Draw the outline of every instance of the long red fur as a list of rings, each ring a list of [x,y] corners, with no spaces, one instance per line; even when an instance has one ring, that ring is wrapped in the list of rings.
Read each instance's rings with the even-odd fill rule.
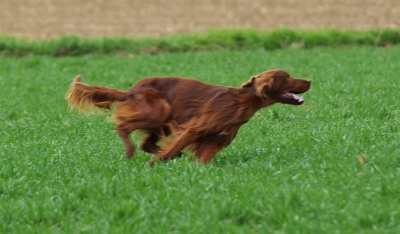
[[[140,130],[146,134],[142,146],[143,151],[156,154],[150,162],[152,166],[158,159],[165,160],[180,156],[183,149],[188,148],[192,149],[198,159],[204,163],[208,163],[215,155],[219,151],[229,145],[236,135],[241,125],[245,123],[260,109],[278,102],[297,105],[303,104],[288,92],[299,93],[307,91],[310,87],[310,80],[292,78],[287,72],[280,70],[271,70],[252,77],[240,87],[227,87],[207,84],[194,79],[173,77],[152,77],[141,80],[127,91],[101,86],[93,86],[81,82],[80,75],[75,78],[68,93],[67,98],[70,107],[84,112],[96,107],[111,110],[111,105],[116,104],[112,119],[117,123],[116,128],[117,132],[125,144],[127,157],[132,157],[135,149],[129,137],[130,133],[135,130]]]

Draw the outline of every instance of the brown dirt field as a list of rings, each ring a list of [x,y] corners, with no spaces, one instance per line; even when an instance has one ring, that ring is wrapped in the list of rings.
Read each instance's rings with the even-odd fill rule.
[[[336,28],[341,29],[357,29],[400,28],[400,0],[247,0],[203,0],[199,1],[187,0],[99,0],[92,1],[72,0],[0,0],[0,34],[9,34],[20,37],[36,38],[52,38],[67,34],[88,37],[94,37],[118,35],[123,36],[151,36],[181,33],[199,32],[214,29],[249,28],[267,30],[284,27],[302,29]]]

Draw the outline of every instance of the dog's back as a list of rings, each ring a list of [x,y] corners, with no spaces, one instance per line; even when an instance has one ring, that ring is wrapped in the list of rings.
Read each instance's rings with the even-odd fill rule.
[[[129,90],[142,90],[150,87],[156,89],[165,96],[166,101],[170,104],[173,111],[171,114],[173,119],[178,123],[182,124],[188,121],[194,117],[199,117],[205,113],[202,113],[205,103],[206,103],[215,98],[215,97],[228,92],[231,88],[227,87],[207,84],[197,80],[188,78],[168,77],[151,77],[139,81]]]

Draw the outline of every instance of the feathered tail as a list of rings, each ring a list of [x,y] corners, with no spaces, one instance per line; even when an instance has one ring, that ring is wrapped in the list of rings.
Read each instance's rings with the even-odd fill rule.
[[[126,91],[122,91],[117,89],[100,86],[94,86],[86,84],[81,82],[81,78],[79,74],[73,81],[71,85],[70,89],[66,97],[67,98],[70,109],[77,109],[82,112],[89,112],[94,109],[92,107],[97,107],[110,110],[111,106],[114,102],[120,102],[126,100],[128,96]]]

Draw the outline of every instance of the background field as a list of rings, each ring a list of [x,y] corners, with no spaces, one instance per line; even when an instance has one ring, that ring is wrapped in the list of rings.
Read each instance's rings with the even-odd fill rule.
[[[0,56],[1,129],[0,164],[0,207],[1,233],[34,233],[59,232],[116,233],[120,232],[143,233],[175,232],[186,233],[213,233],[220,232],[253,233],[398,233],[400,229],[400,152],[399,137],[400,115],[398,105],[400,62],[400,48],[346,47],[340,49],[316,48],[308,50],[288,49],[274,51],[256,50],[236,52],[227,51],[186,54],[137,55],[125,57],[117,56],[90,55],[74,57],[28,56],[20,58]],[[139,151],[135,159],[127,161],[123,155],[123,146],[107,119],[109,115],[87,116],[69,112],[63,96],[75,74],[82,74],[84,82],[126,89],[142,77],[157,75],[171,75],[195,77],[209,83],[238,86],[250,76],[271,68],[284,68],[297,77],[305,77],[313,80],[313,88],[304,96],[307,102],[302,106],[277,105],[259,112],[239,133],[233,144],[219,154],[210,165],[202,166],[186,157],[150,168],[144,165],[151,156]]]
[[[67,34],[88,37],[115,36],[156,36],[168,34],[201,32],[213,29],[226,29],[249,28],[263,30],[269,30],[278,28],[315,29],[327,28],[344,29],[357,29],[361,30],[383,28],[397,29],[400,25],[400,5],[398,0],[309,0],[305,1],[297,0],[253,0],[249,1],[237,0],[204,0],[200,1],[182,0],[152,0],[148,1],[126,0],[101,0],[91,1],[69,0],[1,0],[0,5],[0,14],[2,18],[0,22],[0,33],[9,33],[18,37],[39,38],[52,38]]]
[[[74,0],[1,0],[0,8],[0,233],[396,233],[400,233],[400,114],[398,95],[400,84],[400,32],[400,5],[397,0],[312,0],[304,1],[282,0],[212,0],[196,1],[178,0],[162,1],[100,0],[87,2]],[[192,161],[189,156],[150,168],[146,164],[151,156],[140,151],[133,160],[124,159],[123,146],[107,119],[110,115],[88,116],[69,112],[64,96],[72,79],[81,73],[85,82],[127,89],[136,81],[146,76],[167,75],[194,77],[209,83],[237,86],[253,75],[272,68],[284,68],[295,76],[313,79],[312,89],[304,95],[306,103],[298,107],[279,105],[261,111],[241,129],[233,144],[219,153],[210,165],[205,166]],[[286,28],[318,30],[302,32],[287,30],[265,31],[220,31],[182,36],[175,33],[194,33],[217,29],[244,29],[266,30]],[[371,30],[364,32],[321,30],[327,29]],[[134,39],[126,37],[154,36],[158,38]],[[59,37],[63,35],[75,35],[79,37]]]

